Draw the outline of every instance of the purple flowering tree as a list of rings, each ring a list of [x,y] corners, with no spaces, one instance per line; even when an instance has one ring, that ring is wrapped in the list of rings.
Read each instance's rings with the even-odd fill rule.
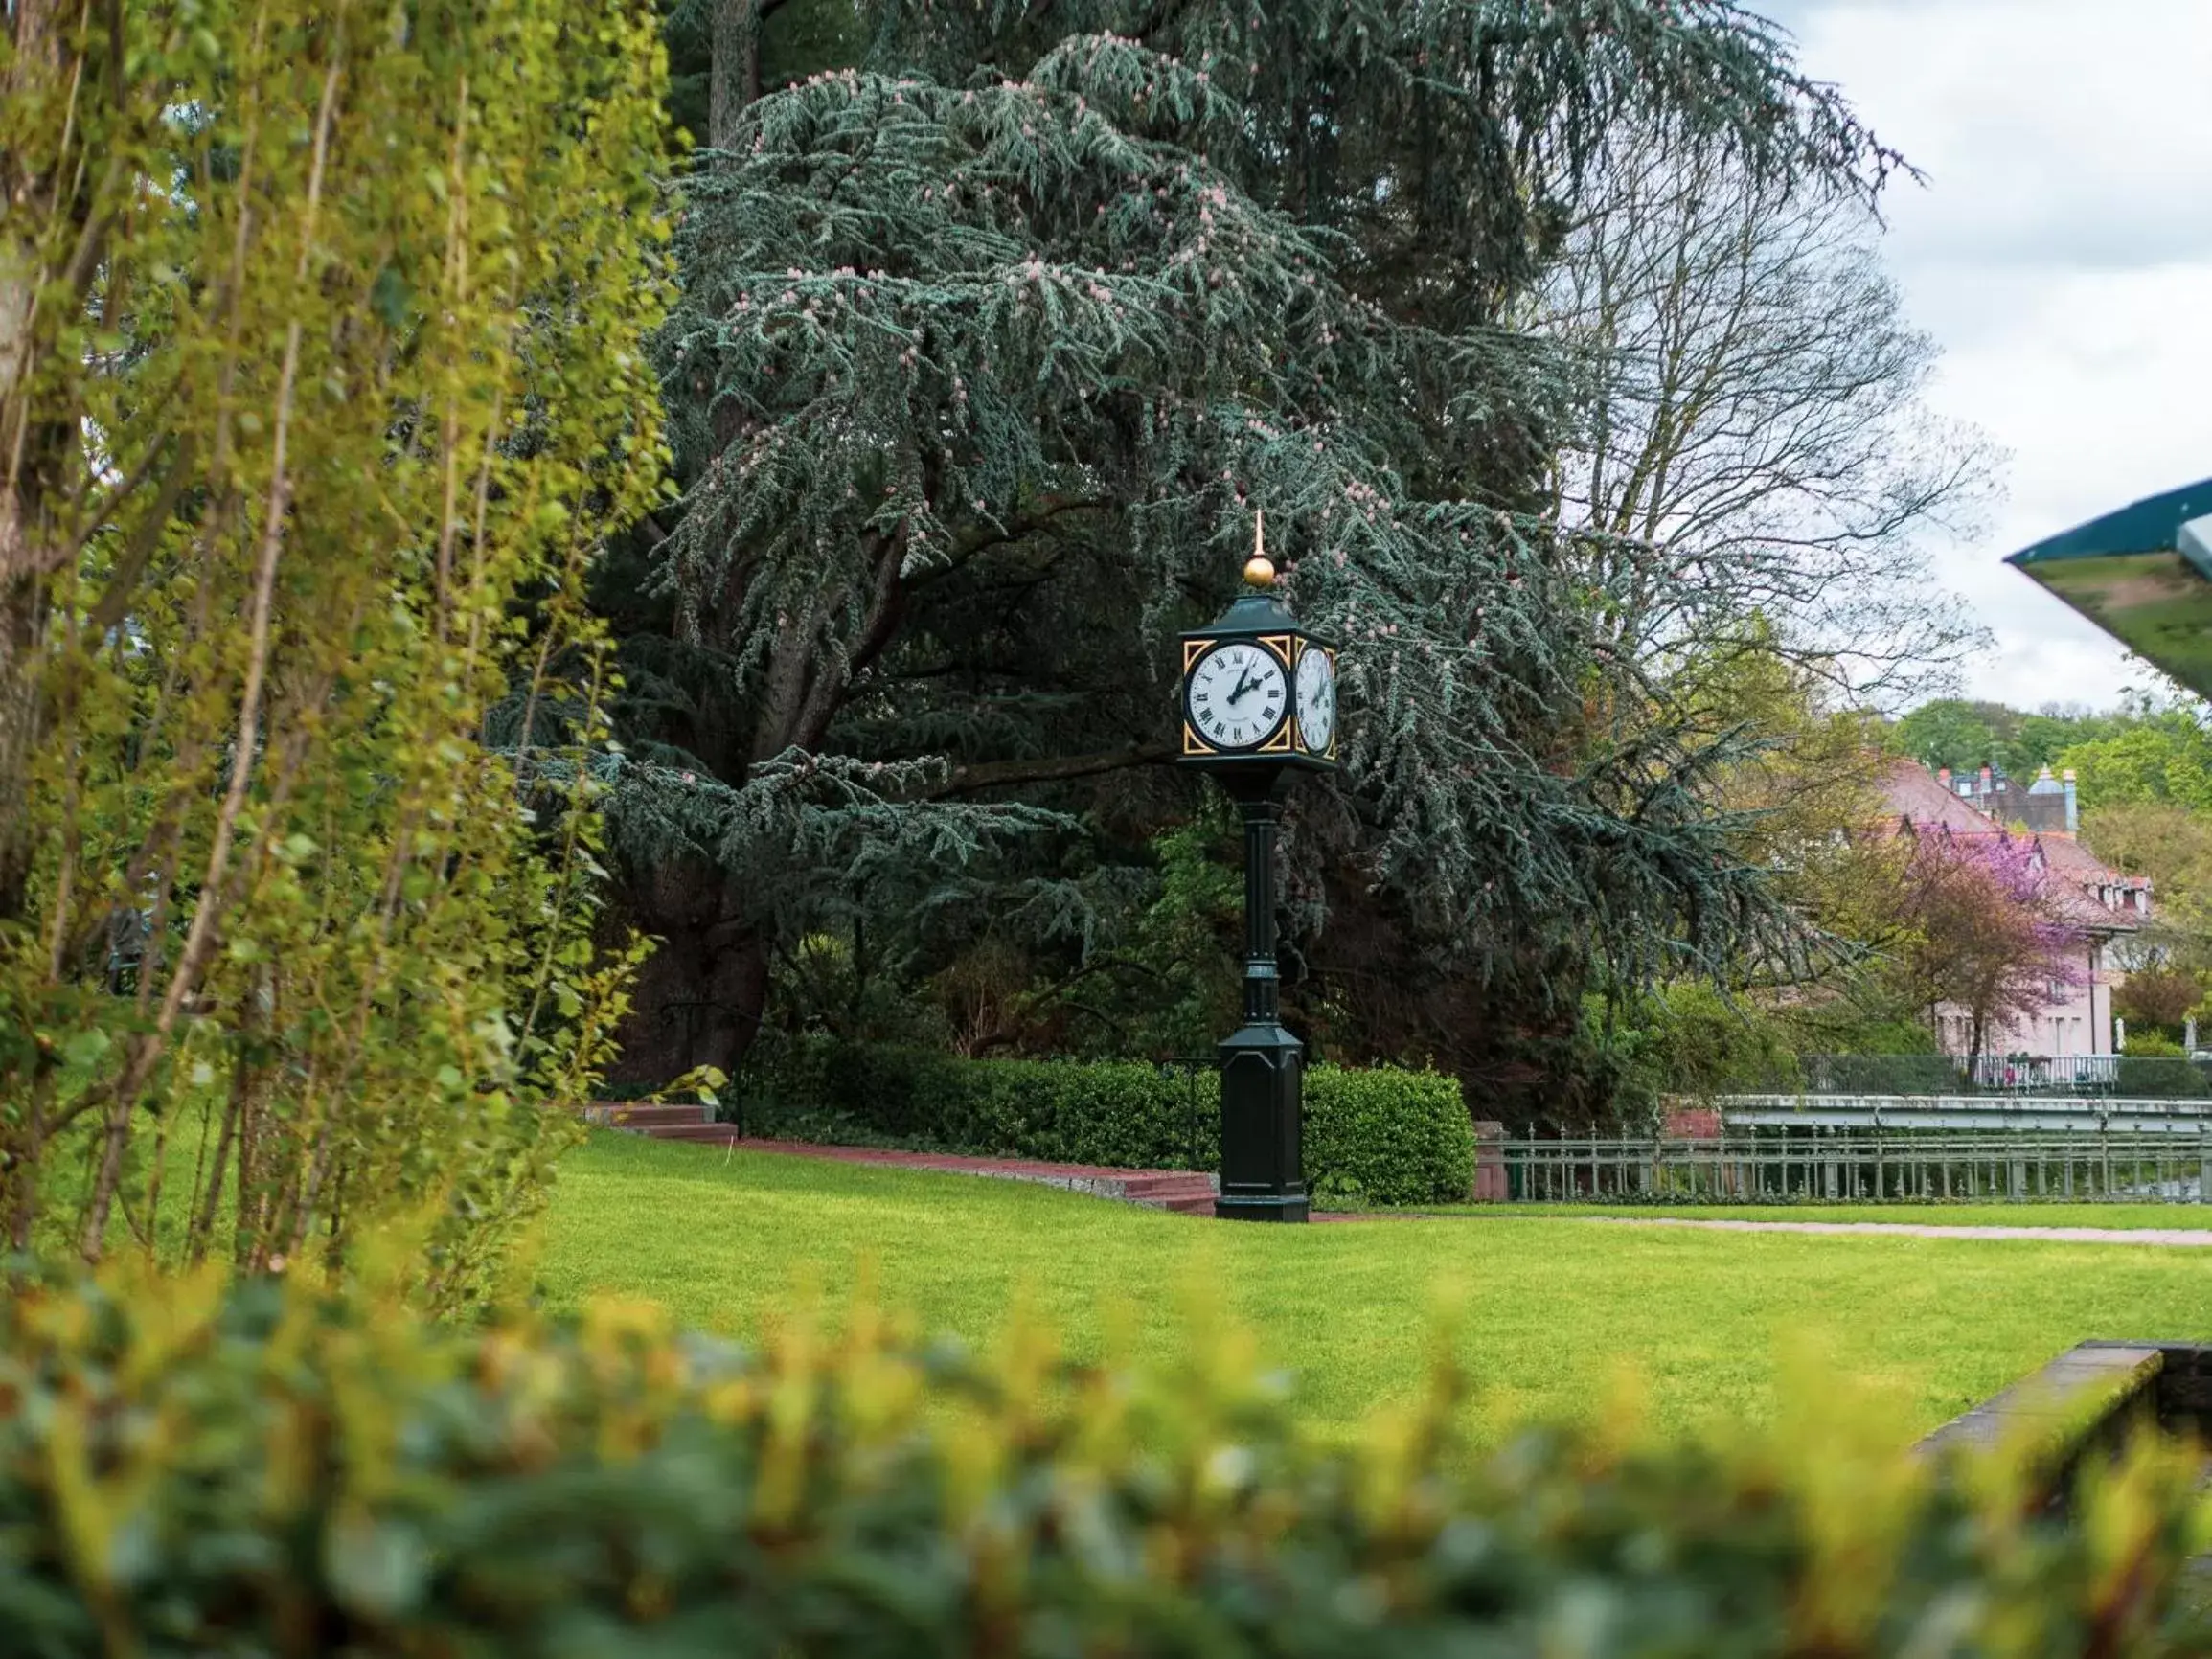
[[[1912,932],[1904,956],[1919,997],[1931,1011],[1946,1003],[1965,1012],[1972,1025],[1971,1052],[1983,1054],[1994,1034],[2055,1006],[2089,978],[2088,934],[2074,916],[2066,884],[2052,875],[2034,838],[2001,831],[1966,835],[1927,830],[1918,839],[1904,877],[1906,913]]]

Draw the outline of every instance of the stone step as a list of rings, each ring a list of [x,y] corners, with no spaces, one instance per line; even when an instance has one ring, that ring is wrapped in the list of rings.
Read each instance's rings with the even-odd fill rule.
[[[1180,1194],[1161,1200],[1148,1200],[1147,1206],[1176,1214],[1212,1217],[1215,1214],[1215,1195],[1210,1189],[1202,1192]]]
[[[698,1125],[709,1122],[706,1108],[697,1104],[671,1104],[599,1102],[587,1108],[588,1118],[614,1127],[637,1130],[665,1125]]]
[[[1210,1197],[1215,1190],[1210,1180],[1201,1174],[1168,1177],[1141,1175],[1131,1178],[1122,1185],[1121,1195],[1135,1201],[1152,1201],[1197,1194]]]
[[[1180,1171],[1135,1171],[1127,1176],[1123,1183],[1126,1193],[1132,1197],[1196,1189],[1211,1191],[1211,1179],[1201,1172]]]

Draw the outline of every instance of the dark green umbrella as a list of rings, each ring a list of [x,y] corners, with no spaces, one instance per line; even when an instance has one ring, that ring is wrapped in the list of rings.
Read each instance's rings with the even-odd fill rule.
[[[2007,559],[2072,608],[2109,631],[2138,655],[2200,695],[2212,696],[2212,480],[2205,480],[2117,510],[2023,549]]]

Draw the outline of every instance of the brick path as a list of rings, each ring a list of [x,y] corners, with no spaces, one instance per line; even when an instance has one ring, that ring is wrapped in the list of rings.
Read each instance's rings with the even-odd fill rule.
[[[1595,1216],[1579,1218],[1588,1223],[1646,1227],[1676,1227],[1706,1230],[1830,1235],[1866,1235],[1963,1239],[2018,1239],[2050,1242],[2200,1247],[2212,1246],[2212,1229],[2123,1229],[2109,1228],[1783,1221],[1674,1217]]]

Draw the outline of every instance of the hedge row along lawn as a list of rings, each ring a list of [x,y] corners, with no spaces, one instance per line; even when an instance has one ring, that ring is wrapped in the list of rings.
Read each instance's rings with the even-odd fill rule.
[[[1219,1166],[1219,1124],[1208,1080],[1200,1089],[1187,1074],[1143,1062],[977,1058],[816,1036],[764,1043],[733,1088],[728,1105],[751,1134],[830,1143],[878,1145],[1134,1169],[1210,1170]],[[1476,1152],[1472,1130],[1457,1081],[1430,1071],[1317,1066],[1305,1073],[1305,1171],[1316,1206],[1336,1210],[1458,1202],[1471,1193]]]
[[[1901,1444],[1985,1398],[2075,1341],[2092,1337],[2202,1338],[2212,1331],[2212,1255],[2178,1248],[1779,1235],[1590,1226],[1570,1218],[1462,1216],[1286,1228],[1209,1223],[1013,1182],[854,1167],[801,1158],[666,1144],[604,1131],[566,1158],[540,1246],[539,1276],[556,1308],[578,1309],[596,1292],[650,1298],[683,1323],[744,1335],[807,1279],[833,1291],[872,1263],[889,1304],[913,1308],[931,1329],[984,1343],[1023,1295],[1081,1355],[1098,1353],[1108,1320],[1124,1308],[1141,1351],[1165,1360],[1188,1334],[1179,1288],[1200,1280],[1256,1332],[1266,1358],[1294,1374],[1307,1418],[1325,1433],[1347,1433],[1377,1405],[1409,1398],[1422,1375],[1439,1307],[1452,1317],[1466,1366],[1485,1396],[1485,1433],[1532,1416],[1577,1417],[1607,1396],[1623,1363],[1640,1375],[1653,1418],[1672,1427],[1767,1418],[1780,1365],[1802,1344],[1885,1393]]]

